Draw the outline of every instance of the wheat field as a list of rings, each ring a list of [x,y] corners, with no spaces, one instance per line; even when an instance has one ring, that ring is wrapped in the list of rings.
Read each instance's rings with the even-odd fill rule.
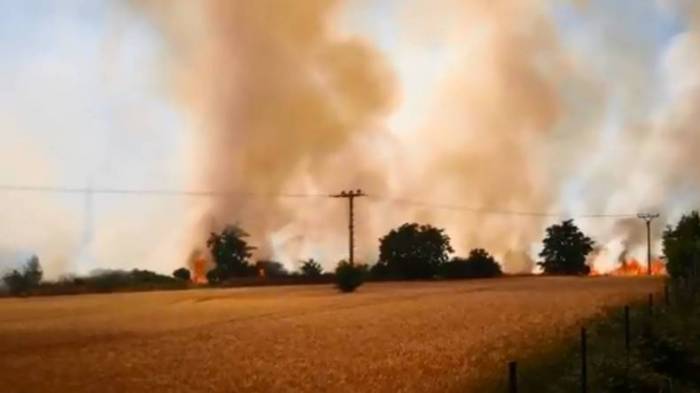
[[[356,294],[342,295],[330,286],[309,286],[221,289],[13,299],[0,299],[0,391],[9,393],[50,392],[289,392],[476,392],[480,383],[503,375],[507,361],[540,352],[577,333],[578,324],[609,306],[621,305],[660,288],[661,280],[650,278],[560,278],[524,277],[452,282],[375,283],[364,285]]]

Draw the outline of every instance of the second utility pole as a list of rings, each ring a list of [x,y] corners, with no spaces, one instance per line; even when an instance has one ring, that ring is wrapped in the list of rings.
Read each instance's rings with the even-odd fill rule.
[[[343,191],[339,194],[331,195],[332,197],[337,198],[344,198],[348,199],[349,205],[349,222],[348,226],[349,230],[349,261],[350,265],[354,265],[354,198],[366,196],[360,189],[357,190]]]
[[[644,220],[646,224],[647,236],[647,275],[652,275],[651,260],[651,247],[650,243],[651,243],[650,235],[651,223],[654,219],[659,217],[659,213],[640,213],[637,218]]]

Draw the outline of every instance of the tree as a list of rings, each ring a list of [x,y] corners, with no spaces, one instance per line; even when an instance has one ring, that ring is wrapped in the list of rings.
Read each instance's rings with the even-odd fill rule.
[[[590,273],[590,267],[586,265],[586,257],[593,249],[594,242],[580,231],[571,219],[564,221],[558,225],[553,225],[546,229],[547,235],[543,241],[544,247],[539,256],[543,258],[543,261],[538,262],[546,274],[565,274],[569,275],[586,274]]]
[[[442,275],[447,278],[483,278],[500,276],[502,274],[501,267],[489,253],[483,249],[478,248],[471,251],[469,257],[465,259],[456,257],[449,262],[443,265],[442,271]]]
[[[373,279],[382,280],[389,278],[390,274],[387,264],[380,261],[378,261],[369,268],[369,274]]]
[[[363,284],[367,270],[366,265],[353,265],[346,261],[340,261],[335,270],[336,286],[343,292],[349,293],[354,291]]]
[[[183,281],[190,281],[191,279],[191,274],[189,269],[183,267],[176,269],[173,273],[174,277]]]
[[[300,269],[303,276],[310,278],[315,278],[319,277],[323,273],[323,269],[321,265],[312,258],[302,262],[302,265]]]
[[[31,287],[35,287],[39,285],[42,279],[43,275],[43,270],[40,263],[38,256],[34,255],[29,258],[27,262],[23,273],[25,278],[30,286]]]
[[[276,261],[266,260],[261,260],[256,263],[255,267],[257,272],[261,275],[265,277],[279,277],[288,276],[288,272],[282,263]]]
[[[209,281],[215,283],[223,281],[235,276],[244,276],[254,274],[254,270],[250,265],[248,261],[252,255],[251,251],[255,249],[246,242],[245,238],[249,236],[243,229],[236,225],[229,225],[225,227],[221,233],[211,233],[206,245],[210,250],[216,266],[206,274]]]
[[[26,294],[31,290],[39,285],[43,276],[43,272],[38,257],[35,255],[30,257],[21,271],[15,270],[4,275],[3,277],[3,281],[12,295],[22,295]]]
[[[675,228],[670,226],[666,228],[663,234],[663,252],[667,259],[667,270],[672,277],[677,278],[687,278],[696,277],[700,271],[700,216],[697,211],[692,211],[690,214],[682,216]]]
[[[379,264],[385,264],[390,275],[401,278],[412,279],[431,278],[438,272],[438,268],[448,260],[448,254],[453,252],[448,235],[443,230],[427,225],[420,225],[416,223],[407,223],[396,229],[391,230],[387,235],[380,239],[380,249]]]

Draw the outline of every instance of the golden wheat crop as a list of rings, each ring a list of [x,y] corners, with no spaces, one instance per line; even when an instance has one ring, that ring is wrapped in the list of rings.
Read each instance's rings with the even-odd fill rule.
[[[366,284],[356,294],[342,295],[329,286],[221,289],[0,300],[0,392],[19,392],[269,392],[292,391],[323,392],[415,392],[476,391],[476,384],[503,374],[507,360],[524,357],[555,345],[566,337],[575,336],[578,324],[609,306],[619,305],[657,289],[661,281],[649,278],[530,278],[447,282]]]

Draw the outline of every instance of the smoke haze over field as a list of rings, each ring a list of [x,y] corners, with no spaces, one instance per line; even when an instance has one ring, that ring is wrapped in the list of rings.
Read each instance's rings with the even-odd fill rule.
[[[31,247],[52,260],[69,260],[92,249],[89,264],[108,267],[115,261],[167,271],[182,264],[193,249],[202,247],[208,232],[236,221],[249,231],[261,257],[281,260],[291,267],[301,258],[316,257],[328,268],[346,255],[346,205],[323,195],[360,187],[372,196],[357,201],[357,257],[374,262],[378,237],[405,221],[422,221],[446,228],[459,255],[476,246],[491,250],[511,271],[530,270],[545,227],[561,218],[545,215],[507,214],[503,212],[549,212],[573,217],[589,214],[632,214],[650,209],[664,213],[653,234],[658,241],[663,222],[675,221],[681,212],[696,207],[700,198],[697,168],[700,133],[694,128],[700,121],[700,7],[691,1],[639,1],[445,0],[431,5],[419,0],[276,1],[214,0],[196,2],[132,1],[115,27],[117,43],[129,36],[135,22],[145,27],[133,33],[153,37],[146,68],[157,85],[137,85],[134,90],[150,91],[175,114],[149,118],[134,108],[125,128],[163,129],[153,141],[180,138],[178,146],[153,153],[170,167],[164,187],[157,175],[144,178],[145,188],[175,188],[232,192],[230,197],[120,205],[97,217],[95,237],[81,235],[81,203],[67,207],[49,195],[27,202],[52,212],[65,211],[70,223],[50,248],[16,217],[12,222],[22,230],[0,243],[0,250]],[[629,256],[643,256],[644,226],[638,219],[580,218],[576,222],[606,250],[594,263],[604,271],[611,269],[625,250]],[[52,162],[42,158],[0,159],[15,169]],[[131,225],[130,210],[150,218],[139,226]],[[443,204],[474,207],[487,213],[445,209]],[[18,140],[23,126],[19,121],[7,139]],[[22,169],[16,169],[8,182],[23,183]],[[114,243],[127,242],[129,252],[113,252]],[[44,181],[61,183],[61,174],[48,174]],[[289,193],[317,196],[304,198],[278,198]],[[79,114],[70,119],[78,126],[87,127]],[[4,197],[2,208],[18,204]],[[102,172],[102,185],[114,186]],[[47,230],[58,225],[46,218]],[[69,263],[55,271],[75,268]],[[116,52],[111,43],[105,53]]]

